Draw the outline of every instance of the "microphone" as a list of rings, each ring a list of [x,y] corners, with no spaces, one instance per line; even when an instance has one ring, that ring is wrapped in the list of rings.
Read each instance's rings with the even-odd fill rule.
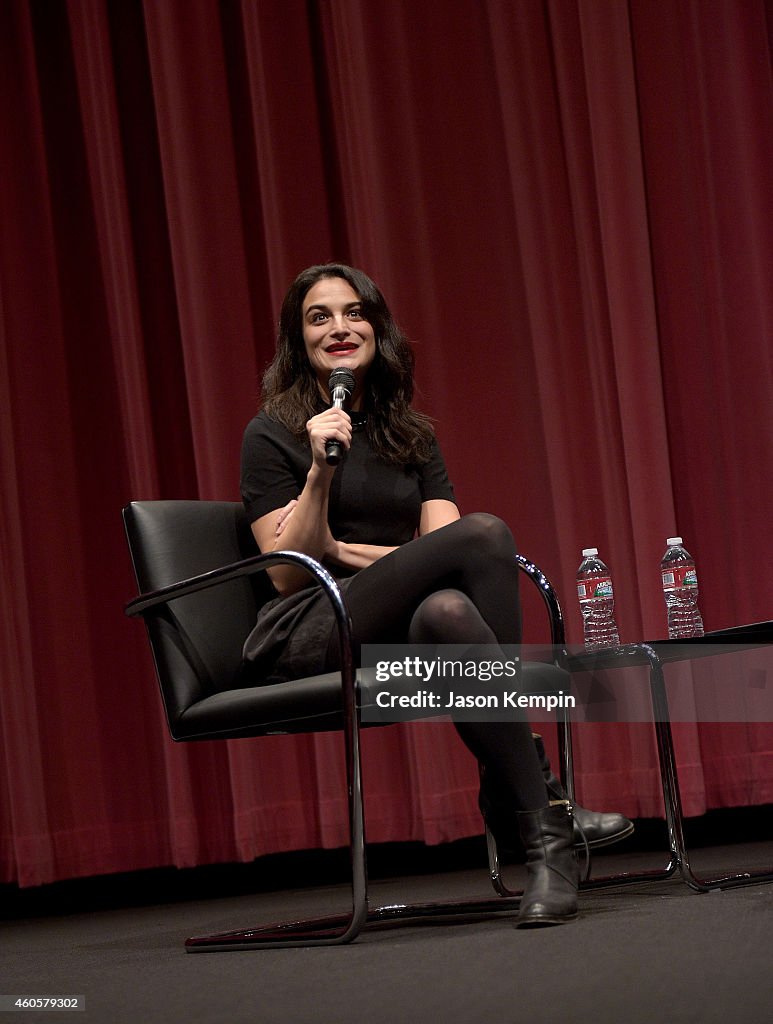
[[[351,396],[355,387],[355,379],[353,373],[348,369],[341,367],[333,370],[329,376],[328,386],[334,408],[343,408],[346,402]],[[326,462],[330,465],[338,465],[344,454],[344,447],[339,441],[329,440],[326,444]]]

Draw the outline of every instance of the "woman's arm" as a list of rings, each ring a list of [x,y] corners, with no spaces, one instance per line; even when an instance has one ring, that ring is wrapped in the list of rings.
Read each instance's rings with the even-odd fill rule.
[[[351,543],[335,540],[328,532],[328,542],[324,552],[325,560],[334,564],[358,570],[366,567],[397,548],[391,546]],[[458,520],[460,516],[457,506],[450,500],[433,499],[422,503],[419,536]],[[273,513],[277,538],[281,536],[289,519],[294,512],[297,502],[291,502],[277,513]]]
[[[396,550],[396,546],[387,546],[344,542],[335,540],[331,537],[331,543],[326,555],[326,560],[337,565],[357,570],[365,568],[392,551]]]
[[[324,552],[324,558],[328,562],[357,569],[363,568],[377,560],[384,555],[396,549],[394,546],[387,546],[344,542],[335,540],[328,531],[327,543]],[[283,533],[299,501],[293,500],[277,512],[271,513],[275,518],[275,534],[278,539]]]
[[[364,568],[395,549],[394,547],[339,542],[332,539],[332,547],[326,551],[326,558],[337,564],[356,569]],[[453,501],[442,499],[434,499],[423,502],[421,509],[420,522],[418,532],[420,536],[449,524],[460,518],[459,510]]]
[[[339,542],[331,539],[334,547],[326,553],[326,557],[337,564],[357,569],[366,567],[397,548],[392,547]],[[418,532],[419,536],[440,528],[460,518],[459,510],[453,501],[442,499],[434,499],[423,502],[421,509],[420,522]]]
[[[447,525],[459,519],[460,515],[457,505],[453,501],[445,499],[432,499],[422,503],[419,528],[418,532],[420,536]]]
[[[252,523],[252,531],[260,550],[264,553],[282,549],[298,551],[322,561],[332,540],[328,525],[329,489],[336,467],[327,465],[325,458],[325,445],[328,440],[339,440],[347,450],[351,442],[351,423],[347,414],[339,409],[331,408],[311,419],[306,426],[312,452],[312,464],[308,472],[305,485],[290,514],[281,521],[282,509],[275,509]],[[310,579],[305,571],[293,565],[280,565],[267,570],[274,586],[281,595],[286,596],[306,586]],[[280,521],[282,529],[276,529]]]

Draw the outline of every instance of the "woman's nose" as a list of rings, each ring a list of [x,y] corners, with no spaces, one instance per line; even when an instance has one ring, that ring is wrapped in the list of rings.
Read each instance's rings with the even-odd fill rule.
[[[349,325],[344,314],[340,314],[338,315],[334,315],[333,322],[332,333],[339,335],[344,335],[349,333]]]

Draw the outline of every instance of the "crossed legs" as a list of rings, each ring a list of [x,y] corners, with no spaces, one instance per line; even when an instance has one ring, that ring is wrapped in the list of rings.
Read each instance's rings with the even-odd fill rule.
[[[348,595],[356,648],[366,643],[450,643],[489,644],[515,644],[520,639],[520,612],[515,542],[503,521],[487,514],[473,514],[401,547],[356,575],[349,586]],[[547,805],[547,791],[530,729],[526,719],[503,722],[455,722],[457,732],[474,755],[497,780],[499,789],[506,793],[514,811],[536,810]],[[331,642],[330,655],[334,659],[334,647]]]

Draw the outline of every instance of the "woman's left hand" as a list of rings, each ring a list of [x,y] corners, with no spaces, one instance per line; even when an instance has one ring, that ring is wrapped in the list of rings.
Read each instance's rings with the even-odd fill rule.
[[[279,511],[275,531],[275,536],[280,537],[288,522],[291,515],[298,503],[297,499],[293,499]]]
[[[280,537],[284,531],[298,503],[297,499],[293,499],[278,511],[275,532],[275,537]],[[339,542],[335,541],[328,528],[325,546],[322,558],[336,562],[339,555]]]

